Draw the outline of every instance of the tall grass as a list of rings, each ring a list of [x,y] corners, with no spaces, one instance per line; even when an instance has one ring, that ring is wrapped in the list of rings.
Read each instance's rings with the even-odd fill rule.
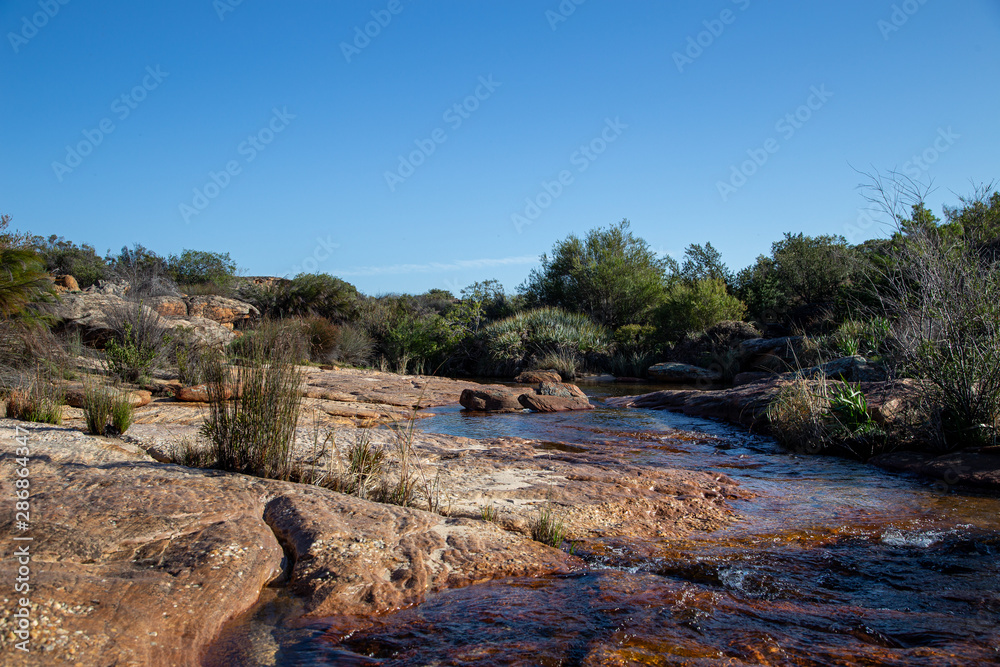
[[[120,435],[125,433],[133,423],[134,413],[134,407],[127,392],[119,388],[113,388],[87,383],[84,389],[84,404],[83,409],[88,432],[97,435]]]
[[[266,478],[287,479],[290,471],[291,450],[300,413],[302,373],[295,364],[297,360],[292,345],[268,340],[263,336],[252,336],[243,344],[240,361],[231,370],[223,360],[215,359],[209,366],[209,413],[203,428],[204,435],[211,441],[217,468]],[[226,401],[227,396],[236,396],[232,401]]]
[[[555,548],[559,548],[565,540],[566,532],[563,521],[555,514],[550,506],[546,505],[529,524],[529,528],[532,539]]]
[[[7,408],[7,417],[18,420],[59,425],[62,421],[62,406],[65,401],[65,395],[62,389],[54,385],[49,376],[39,368],[35,370],[34,374],[23,380],[20,385],[9,392]]]

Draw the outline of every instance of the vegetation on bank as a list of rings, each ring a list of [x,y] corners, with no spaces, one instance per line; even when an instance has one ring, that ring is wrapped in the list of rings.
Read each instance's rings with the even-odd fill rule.
[[[223,381],[220,369],[227,362],[247,373],[264,358],[294,363],[345,364],[405,373],[510,376],[529,369],[557,369],[566,380],[587,372],[642,378],[654,362],[679,361],[713,369],[727,382],[743,370],[779,372],[810,368],[840,357],[863,356],[877,378],[919,380],[934,445],[941,448],[994,443],[1000,410],[1000,194],[985,186],[943,211],[943,221],[925,207],[926,190],[896,174],[874,174],[864,188],[868,198],[896,228],[890,237],[852,245],[842,237],[787,233],[749,267],[733,272],[710,243],[690,245],[680,261],[660,255],[633,233],[628,220],[556,242],[513,295],[495,281],[476,282],[455,295],[440,289],[417,295],[365,296],[349,283],[326,274],[303,274],[290,279],[243,279],[229,254],[187,249],[167,258],[139,245],[100,257],[92,246],[10,231],[10,217],[0,219],[0,302],[3,379],[13,399],[9,407],[28,415],[45,414],[45,399],[27,400],[39,383],[35,364],[54,379],[73,372],[64,361],[84,350],[78,335],[52,330],[33,305],[55,297],[49,275],[73,275],[81,289],[95,284],[125,296],[125,307],[106,314],[115,334],[89,351],[116,382],[139,386],[167,367],[188,384]],[[861,386],[804,381],[786,388],[771,409],[777,435],[790,444],[803,439],[866,456],[894,445],[898,437],[873,423]],[[207,349],[177,330],[169,333],[144,301],[179,294],[227,296],[251,302],[262,314],[227,350]],[[211,435],[221,443],[215,456],[239,468],[258,455],[243,449],[231,425],[247,426],[248,417],[219,413]],[[741,343],[752,338],[797,335],[793,358],[752,358],[742,352]],[[264,375],[241,378],[265,394],[295,380]],[[270,446],[282,452],[282,434]]]

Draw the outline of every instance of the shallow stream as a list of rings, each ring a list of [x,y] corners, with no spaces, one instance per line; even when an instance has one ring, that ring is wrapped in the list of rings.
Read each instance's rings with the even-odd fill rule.
[[[724,472],[757,497],[732,503],[740,520],[728,528],[687,539],[611,547],[581,554],[590,568],[574,575],[497,581],[433,595],[422,605],[361,623],[295,626],[296,603],[271,589],[253,614],[228,632],[206,665],[512,665],[1000,665],[1000,499],[884,472],[868,465],[836,458],[795,456],[782,451],[769,439],[750,435],[741,429],[663,411],[600,408],[591,412],[473,416],[451,407],[431,410],[436,415],[419,423],[425,431],[480,438],[511,435],[534,439],[556,448],[618,445],[634,461],[655,466]],[[614,393],[642,394],[643,386],[588,388],[593,399]],[[668,437],[679,429],[715,436],[691,439]]]

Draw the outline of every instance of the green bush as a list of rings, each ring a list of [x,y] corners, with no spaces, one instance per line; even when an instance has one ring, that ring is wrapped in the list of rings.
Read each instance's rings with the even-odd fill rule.
[[[118,388],[105,387],[88,383],[85,387],[83,408],[88,432],[97,435],[113,434],[118,435],[124,434],[133,423],[134,409],[128,392]]]
[[[105,362],[108,372],[125,382],[136,383],[146,383],[153,372],[159,369],[170,351],[172,339],[158,314],[140,302],[127,302],[109,309],[105,314],[114,335],[105,345]]]
[[[47,271],[54,275],[73,275],[82,290],[107,277],[109,271],[105,260],[97,254],[93,246],[83,244],[79,246],[61,237],[52,235],[47,238],[39,236],[33,237],[31,242],[34,249],[43,259]]]
[[[187,288],[183,291],[189,292],[192,287],[210,285],[223,292],[227,292],[233,285],[236,276],[237,266],[227,253],[222,253],[184,249],[180,255],[172,255],[166,260],[167,271],[174,282]]]
[[[667,336],[676,340],[686,333],[704,331],[720,322],[730,320],[741,320],[747,308],[740,300],[728,293],[725,283],[720,279],[707,278],[693,282],[678,282],[669,289],[664,302],[658,312],[660,327]]]
[[[360,327],[347,323],[340,328],[340,334],[334,354],[336,360],[349,365],[358,366],[367,366],[371,360],[375,345],[371,337]]]
[[[300,319],[297,323],[308,347],[308,359],[315,362],[328,362],[336,351],[340,338],[340,328],[325,318],[313,316]]]
[[[508,365],[512,371],[515,367],[532,365],[530,361],[553,352],[569,354],[584,357],[590,354],[609,354],[613,348],[612,337],[606,328],[595,323],[584,314],[567,312],[557,308],[540,308],[529,311],[523,311],[486,327],[481,334],[486,352],[493,361]]]
[[[657,328],[652,325],[629,324],[618,328],[614,333],[614,337],[616,349],[620,352],[634,353],[650,351],[657,349],[660,343]]]
[[[274,344],[261,335],[249,338],[239,364],[230,367],[221,359],[216,359],[209,369],[209,410],[202,432],[212,442],[214,456],[218,467],[224,470],[273,479],[287,479],[290,472],[290,457],[301,405],[302,373],[296,365],[295,350],[289,345]]]
[[[269,285],[254,285],[246,282],[239,289],[240,296],[257,307],[263,316],[274,319],[313,316],[323,317],[335,323],[350,321],[356,319],[361,298],[356,288],[351,284],[327,274],[301,274],[290,280],[282,280]]]

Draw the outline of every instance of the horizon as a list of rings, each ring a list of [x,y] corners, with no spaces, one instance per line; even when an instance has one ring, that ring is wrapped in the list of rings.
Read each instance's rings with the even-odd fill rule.
[[[453,292],[480,280],[497,279],[512,293],[558,240],[624,220],[660,254],[680,259],[689,244],[711,242],[734,271],[749,265],[786,232],[844,236],[853,244],[885,234],[884,222],[866,216],[867,204],[856,190],[864,171],[894,170],[937,187],[926,204],[937,215],[980,182],[993,182],[1000,131],[995,119],[1000,93],[987,83],[1000,64],[1000,2],[853,1],[826,6],[722,0],[696,7],[672,7],[646,0],[613,6],[578,0],[421,6],[408,0],[303,8],[226,0],[181,1],[166,7],[139,7],[116,0],[91,11],[70,0],[19,0],[0,7],[4,88],[0,208],[19,230],[91,244],[101,254],[138,243],[164,256],[190,249],[229,253],[246,275],[289,277],[300,271],[337,275],[367,294]]]

